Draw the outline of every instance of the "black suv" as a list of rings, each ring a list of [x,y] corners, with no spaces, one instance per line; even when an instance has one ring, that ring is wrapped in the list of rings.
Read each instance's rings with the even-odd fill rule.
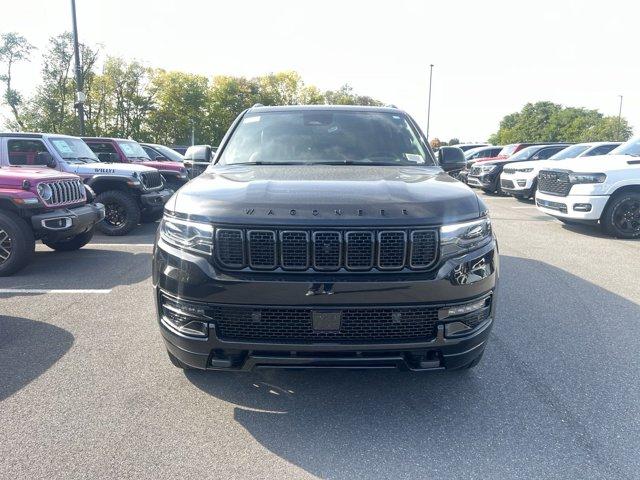
[[[400,368],[418,371],[471,368],[480,361],[493,323],[498,266],[497,246],[485,205],[470,188],[449,176],[437,162],[422,132],[408,114],[393,108],[328,106],[254,107],[240,114],[221,143],[214,166],[179,190],[166,205],[153,254],[153,280],[159,325],[172,363],[178,367],[218,370],[249,370],[260,367]],[[442,154],[443,167],[453,159]]]

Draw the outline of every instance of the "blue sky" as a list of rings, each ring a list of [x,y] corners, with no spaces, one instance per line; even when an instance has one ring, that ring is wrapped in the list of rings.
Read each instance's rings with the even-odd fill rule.
[[[640,3],[628,1],[475,1],[295,1],[235,0],[228,1],[168,0],[76,0],[81,41],[102,45],[105,53],[139,59],[149,66],[187,71],[207,75],[226,74],[251,76],[281,70],[297,70],[307,82],[328,90],[349,82],[359,93],[370,95],[405,109],[425,127],[429,64],[435,64],[432,102],[431,135],[446,140],[454,136],[469,141],[483,140],[496,129],[501,118],[531,101],[549,100],[566,105],[600,109],[604,114],[617,115],[619,95],[624,95],[623,114],[630,121],[636,133],[640,133],[640,74],[638,25]],[[2,6],[0,32],[18,31],[43,51],[49,37],[70,28],[69,0],[11,0]],[[28,94],[36,85],[40,64],[37,52],[31,64],[17,67],[15,85]]]

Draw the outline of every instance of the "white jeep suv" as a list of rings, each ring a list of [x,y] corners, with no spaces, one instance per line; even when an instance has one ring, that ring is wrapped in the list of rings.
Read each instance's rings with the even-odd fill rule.
[[[601,155],[605,155],[622,143],[620,142],[593,142],[589,143],[582,143],[573,145],[566,148],[545,160],[538,160],[507,164],[504,168],[500,178],[500,184],[503,191],[519,199],[526,199],[531,198],[535,195],[537,184],[537,177],[540,170],[544,168],[561,168],[559,164],[555,164],[552,162],[563,160]]]
[[[566,160],[558,164],[558,168],[544,168],[539,172],[536,196],[536,205],[539,210],[553,216],[566,223],[599,223],[606,233],[621,238],[640,238],[640,136],[621,145],[605,156],[599,156]]]

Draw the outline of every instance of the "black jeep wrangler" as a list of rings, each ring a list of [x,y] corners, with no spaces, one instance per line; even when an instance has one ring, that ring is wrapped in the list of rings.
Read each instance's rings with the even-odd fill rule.
[[[497,246],[485,205],[469,188],[444,172],[459,167],[462,160],[453,149],[437,161],[418,125],[405,113],[395,108],[325,106],[259,107],[251,108],[239,115],[220,145],[215,164],[176,193],[166,205],[154,248],[153,275],[158,322],[172,363],[178,367],[217,370],[249,370],[262,367],[397,368],[417,371],[472,368],[480,361],[492,326],[498,270]]]

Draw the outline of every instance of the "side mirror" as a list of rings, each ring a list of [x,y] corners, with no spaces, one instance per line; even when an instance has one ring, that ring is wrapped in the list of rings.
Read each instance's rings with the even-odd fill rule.
[[[43,151],[45,152],[38,152],[37,157],[37,163],[40,165],[45,165],[49,168],[56,168],[57,164],[56,160],[55,159],[48,151]]]
[[[213,157],[213,152],[211,147],[210,146],[206,146],[205,149],[205,161],[209,163],[212,161]]]
[[[165,157],[161,155],[156,156],[153,160],[156,161],[165,161],[169,160]]]
[[[450,172],[463,169],[465,168],[466,164],[464,153],[460,148],[452,146],[442,146],[438,152],[438,157],[440,165],[445,172]]]
[[[100,162],[109,163],[120,163],[120,158],[119,154],[111,152],[112,153],[98,153],[97,155]]]

